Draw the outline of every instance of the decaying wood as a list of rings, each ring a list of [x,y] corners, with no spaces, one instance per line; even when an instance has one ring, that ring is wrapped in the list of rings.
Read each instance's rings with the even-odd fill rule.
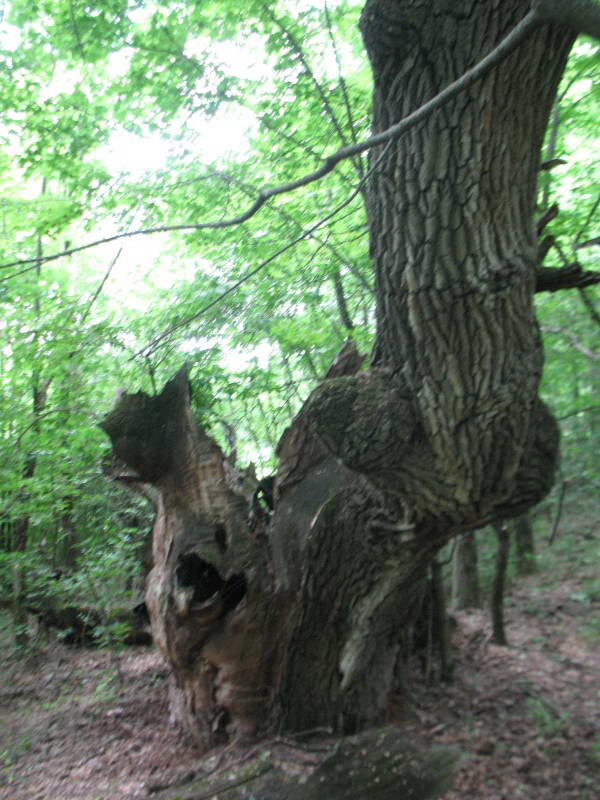
[[[224,740],[233,717],[238,734],[245,730],[246,718],[258,716],[264,694],[262,666],[270,648],[253,631],[262,624],[265,610],[260,591],[270,580],[264,555],[264,542],[251,537],[247,527],[248,499],[243,493],[232,488],[225,459],[218,445],[195,424],[191,412],[187,371],[183,368],[157,397],[124,394],[102,426],[112,439],[114,454],[136,473],[132,479],[153,485],[158,492],[158,509],[153,534],[153,567],[146,581],[146,599],[154,640],[173,667],[171,710],[173,718],[182,724],[198,743],[207,746]],[[243,601],[243,607],[233,620],[231,612]],[[206,649],[210,639],[210,661]]]
[[[543,356],[532,296],[541,286],[535,204],[540,145],[573,35],[566,29],[542,24],[498,66],[400,138],[373,153],[368,209],[371,250],[376,273],[377,333],[370,368],[361,371],[361,358],[352,343],[345,346],[281,439],[272,513],[259,528],[249,524],[249,500],[217,444],[193,421],[186,370],[181,370],[156,397],[124,394],[103,424],[132,482],[153,485],[157,500],[152,569],[145,594],[154,637],[172,669],[171,714],[204,750],[229,741],[321,728],[343,737],[383,724],[390,695],[401,683],[405,635],[421,605],[422,579],[435,553],[452,535],[524,513],[551,488],[559,448],[556,422],[538,395]],[[524,18],[530,4],[522,0],[468,4],[468,13],[458,13],[454,4],[435,3],[436,25],[431,24],[432,3],[367,0],[360,23],[374,73],[374,130],[384,132],[461,76]],[[358,791],[346,776],[339,786],[327,760],[302,785],[284,794],[275,767],[269,766],[257,796],[299,798],[392,797],[402,793],[395,776],[377,795],[379,770],[394,764],[395,744],[384,757],[372,739],[367,758],[380,759]],[[340,744],[340,775],[359,753]]]

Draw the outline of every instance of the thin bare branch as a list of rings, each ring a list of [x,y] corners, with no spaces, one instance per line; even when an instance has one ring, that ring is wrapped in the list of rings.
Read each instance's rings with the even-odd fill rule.
[[[574,333],[567,329],[559,327],[542,325],[541,330],[546,333],[558,334],[563,336],[569,340],[574,348],[590,359],[596,361],[600,360],[600,354],[582,344]]]
[[[600,405],[594,405],[572,411],[564,415],[557,417],[557,421],[562,421],[578,415],[584,413],[595,411],[600,411]]]
[[[580,297],[588,312],[591,318],[596,324],[596,325],[600,326],[600,315],[597,310],[593,302],[584,290],[585,289],[580,289],[579,293]]]
[[[263,7],[264,12],[269,18],[281,31],[287,39],[293,50],[298,57],[306,73],[312,82],[320,98],[324,108],[342,144],[346,146],[347,142],[345,132],[336,115],[320,82],[315,75],[301,46],[293,34],[265,3]]]
[[[574,245],[574,249],[576,250],[600,245],[600,236],[598,236],[583,242]]]
[[[35,419],[22,429],[16,438],[13,446],[15,447],[19,446],[22,439],[29,430],[36,428],[41,420],[51,415],[59,413],[69,413],[74,409],[66,408],[55,408],[43,412],[36,415]]]
[[[538,236],[541,234],[549,222],[556,218],[559,212],[559,208],[557,203],[554,203],[553,205],[545,209],[545,210],[536,221],[536,228]]]
[[[255,215],[270,198],[290,192],[319,180],[334,170],[337,165],[344,160],[395,140],[428,118],[431,114],[464,90],[480,80],[526,40],[543,19],[532,9],[494,49],[477,64],[419,108],[394,125],[360,142],[343,147],[325,159],[319,168],[295,180],[273,187],[261,190],[256,199],[247,210],[231,218],[205,222],[158,226],[117,234],[83,245],[44,257],[46,262],[115,241],[136,236],[167,232],[213,229],[220,229],[240,225]],[[0,265],[5,268],[30,264],[36,259],[22,259]],[[15,275],[0,280],[5,281]]]
[[[310,238],[323,245],[334,257],[340,264],[346,267],[369,294],[373,296],[373,288],[361,272],[357,265],[349,259],[333,244],[326,238],[321,238],[313,234]],[[253,196],[254,192],[254,188],[235,177],[215,169],[210,169],[211,173],[226,183],[232,183],[247,195]],[[301,231],[303,226],[288,212],[283,208],[277,207],[273,210],[280,218],[290,224],[294,225]]]
[[[81,318],[81,325],[86,320],[94,304],[100,295],[110,275],[122,252],[122,248],[121,247],[110,264],[107,270],[90,301]]]
[[[156,337],[147,345],[135,354],[133,358],[143,354],[147,354],[154,350],[158,344],[178,330],[188,325],[203,315],[212,308],[217,305],[228,296],[274,261],[281,255],[301,241],[310,237],[313,232],[338,213],[343,208],[351,203],[360,192],[360,184],[355,191],[331,212],[305,231],[278,250],[268,258],[252,269],[216,298],[204,306],[197,312],[172,326],[164,332]]]
[[[594,203],[587,215],[586,219],[582,225],[575,238],[575,242],[574,249],[577,249],[578,242],[579,242],[591,221],[595,216],[598,209],[600,205],[600,194],[598,194]]]
[[[324,13],[328,34],[335,57],[338,74],[338,78],[346,112],[346,117],[352,142],[357,143],[358,137],[346,82],[343,75],[341,58],[334,33],[331,17],[327,3],[326,1],[324,4]],[[357,159],[355,163],[355,167],[359,173],[359,177],[363,178],[364,168],[361,160]]]
[[[259,116],[260,122],[275,136],[280,139],[291,144],[295,148],[301,150],[312,158],[318,163],[322,155],[303,138],[295,136],[294,134],[286,132],[280,129],[277,122],[271,121],[267,115]]]
[[[170,336],[176,331],[188,325],[203,315],[242,285],[288,250],[304,239],[311,238],[315,231],[346,207],[360,194],[365,183],[387,155],[391,142],[388,142],[379,155],[370,166],[368,171],[349,196],[335,208],[296,238],[288,243],[258,265],[212,301],[206,305],[197,312],[172,326],[164,332],[156,337],[147,345],[133,355],[132,359],[142,354],[146,359],[159,343]],[[326,244],[324,242],[319,244],[319,250]]]

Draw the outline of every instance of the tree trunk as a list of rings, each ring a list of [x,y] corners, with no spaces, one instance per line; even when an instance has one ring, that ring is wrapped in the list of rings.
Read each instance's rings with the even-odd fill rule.
[[[510,544],[510,535],[505,523],[495,523],[493,527],[496,533],[497,545],[494,577],[491,598],[492,639],[495,644],[506,646],[508,643],[505,630],[504,617],[504,596]]]
[[[478,567],[477,545],[474,533],[467,533],[457,537],[452,562],[452,589],[451,606],[458,610],[481,607]]]
[[[18,492],[18,500],[26,507],[12,523],[12,535],[11,550],[25,554],[29,546],[31,514],[29,509],[31,505],[29,485],[35,474],[38,460],[36,441],[26,452],[21,473],[22,484]],[[23,559],[13,565],[12,609],[15,634],[15,645],[22,648],[27,646],[29,639],[26,604],[27,586],[27,570]],[[33,365],[31,379],[32,422],[30,427],[37,436],[40,432],[40,419],[46,405],[47,395],[51,380],[42,378],[37,361],[38,356],[39,334],[36,330],[33,336]],[[40,317],[40,299],[39,284],[43,255],[42,238],[38,235],[36,249],[35,278],[34,317],[37,328]],[[47,182],[45,177],[42,182],[41,196],[45,195]]]
[[[452,678],[453,670],[449,620],[447,612],[445,591],[443,581],[443,567],[435,558],[431,565],[432,611],[434,615],[432,621],[439,651],[440,669],[440,680],[449,682]]]
[[[542,26],[502,64],[402,138],[373,153],[368,212],[377,297],[377,335],[370,370],[359,372],[361,359],[351,345],[346,346],[279,442],[274,509],[264,525],[248,529],[249,502],[215,442],[194,424],[185,369],[179,372],[158,396],[124,395],[103,424],[117,456],[128,465],[131,480],[155,485],[159,498],[154,534],[154,564],[145,593],[155,640],[172,667],[171,715],[206,749],[239,735],[323,728],[347,735],[381,723],[401,672],[403,635],[420,606],[419,584],[432,557],[451,536],[520,513],[539,501],[552,485],[558,445],[557,425],[537,395],[542,365],[541,342],[533,311],[537,241],[533,220],[539,148],[572,37],[565,29]],[[480,59],[527,13],[526,0],[471,2],[368,0],[360,22],[375,76],[374,123],[377,132],[411,112]]]
[[[14,644],[19,649],[25,649],[29,643],[28,619],[26,591],[26,572],[23,563],[14,563],[12,569],[12,586],[11,601],[9,607],[12,614],[12,622],[14,634]]]
[[[516,571],[518,575],[525,576],[535,574],[536,570],[535,547],[535,543],[532,523],[528,514],[524,514],[515,520],[514,525],[514,536],[516,556]]]

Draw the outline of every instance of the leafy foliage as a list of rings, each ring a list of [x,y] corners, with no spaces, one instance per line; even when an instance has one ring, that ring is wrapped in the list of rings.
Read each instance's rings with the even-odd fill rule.
[[[185,360],[191,364],[196,414],[225,443],[224,421],[237,432],[238,463],[255,462],[260,472],[270,468],[279,436],[346,338],[352,337],[366,353],[374,330],[373,291],[365,219],[367,158],[344,162],[325,180],[274,199],[241,227],[151,234],[76,253],[70,250],[91,241],[140,230],[226,219],[249,207],[264,186],[288,182],[317,167],[330,151],[368,134],[370,79],[356,29],[359,1],[300,4],[114,0],[11,0],[0,40],[0,228],[0,297],[0,502],[0,544],[4,551],[26,552],[49,569],[65,563],[117,595],[134,566],[128,554],[136,552],[126,520],[129,514],[148,524],[148,514],[98,475],[104,439],[96,426],[120,386],[154,391]],[[557,200],[562,210],[551,228],[563,254],[597,269],[598,247],[571,249],[593,236],[599,184],[593,170],[600,62],[596,48],[585,42],[576,47],[565,77],[554,128],[548,132],[547,158],[563,157],[567,164],[540,176],[540,208]],[[541,297],[538,308],[547,341],[544,394],[563,422],[564,474],[597,484],[600,478],[594,452],[600,441],[600,409],[595,406],[600,330],[591,290],[584,306],[577,293]],[[555,248],[546,263],[562,264]],[[57,260],[42,260],[64,250],[71,254]],[[85,590],[73,577],[73,595]]]

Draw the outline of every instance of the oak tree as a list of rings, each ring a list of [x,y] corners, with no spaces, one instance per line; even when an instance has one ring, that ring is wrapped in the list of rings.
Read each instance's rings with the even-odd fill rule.
[[[187,370],[183,369],[156,396],[125,394],[102,425],[113,442],[116,477],[131,485],[152,483],[158,495],[153,568],[147,579],[146,598],[155,640],[171,666],[170,713],[203,749],[248,736],[326,729],[335,734],[356,734],[383,723],[391,693],[400,690],[407,635],[421,600],[421,580],[433,556],[453,535],[526,512],[551,489],[558,453],[558,426],[537,393],[544,359],[532,301],[535,291],[579,284],[583,277],[572,270],[551,275],[541,267],[535,207],[541,145],[566,59],[578,30],[598,36],[599,8],[593,3],[536,2],[367,0],[359,24],[373,72],[373,138],[346,148],[340,159],[370,149],[367,207],[376,296],[377,334],[368,367],[352,344],[345,346],[280,440],[272,503],[259,508],[213,439],[192,418]],[[330,775],[321,776],[327,788],[301,796],[347,797]],[[392,797],[402,784],[393,774],[375,797]],[[375,777],[365,777],[358,792],[375,791]],[[380,778],[386,768],[377,763],[372,774]]]

